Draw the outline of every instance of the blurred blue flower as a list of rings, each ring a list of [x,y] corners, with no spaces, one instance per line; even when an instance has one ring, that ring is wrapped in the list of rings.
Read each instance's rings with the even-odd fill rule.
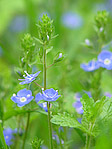
[[[108,93],[110,92],[105,92],[105,94],[104,95],[110,98],[112,97],[112,94]]]
[[[52,138],[52,139],[56,141],[57,144],[60,144],[60,141],[58,136],[55,131],[54,133],[53,131]],[[61,138],[61,144],[64,144],[64,142]]]
[[[44,99],[42,98],[41,93],[38,93],[37,95],[36,93],[35,99],[37,104],[47,112],[48,112],[47,106],[47,102],[42,103],[38,104],[39,101]]]
[[[83,96],[81,94],[77,92],[76,94],[75,92],[75,97],[74,95],[75,100],[80,101],[80,98]]]
[[[80,124],[82,119],[82,118],[79,118],[77,119]]]
[[[40,93],[36,96],[39,96],[37,97],[41,99],[40,100],[50,101],[48,102],[52,101],[56,101],[61,95],[58,95],[58,91],[56,89],[56,91],[52,88],[50,89],[48,89],[44,91],[42,91],[43,94]]]
[[[83,107],[80,101],[75,101],[77,102],[73,103],[73,107],[76,109],[77,113],[82,114],[83,114]]]
[[[26,89],[24,89],[20,90],[17,94],[18,95],[14,94],[13,95],[11,98],[12,101],[18,104],[16,105],[19,107],[21,107],[29,103],[34,97],[32,96],[32,92],[31,91]]]
[[[25,16],[16,16],[12,21],[10,27],[11,31],[15,32],[19,32],[23,31],[28,28],[28,26],[29,22],[27,17]]]
[[[72,29],[81,27],[83,23],[82,17],[78,14],[71,12],[67,12],[68,13],[64,13],[62,16],[61,21],[62,19],[62,24],[66,27]]]
[[[100,66],[98,61],[95,61],[93,60],[91,61],[87,64],[81,64],[81,68],[86,71],[89,71],[90,72],[95,70],[99,68]]]
[[[3,132],[6,144],[9,146],[14,143],[11,141],[14,139],[14,135],[16,132],[17,131],[10,129],[12,128],[6,128],[8,129],[4,129]]]
[[[92,97],[91,92],[83,90],[85,94],[86,93],[89,97]]]
[[[100,66],[109,70],[111,70],[112,68],[112,52],[108,51],[104,51],[106,50],[102,51],[98,56],[98,59]]]
[[[24,84],[28,84],[35,80],[37,76],[38,76],[41,71],[36,72],[38,73],[32,74],[28,74],[27,71],[23,71],[25,72],[27,76],[25,78],[25,75],[22,76],[26,79],[17,79],[23,82],[18,83],[22,85]]]

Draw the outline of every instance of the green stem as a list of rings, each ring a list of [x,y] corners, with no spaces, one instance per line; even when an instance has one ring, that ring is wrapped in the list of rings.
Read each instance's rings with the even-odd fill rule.
[[[89,149],[91,142],[91,136],[87,134],[86,135],[86,144],[85,149]],[[90,122],[89,131],[91,132],[93,128],[94,124],[92,125]]]
[[[48,123],[49,135],[49,139],[50,149],[53,149],[52,136],[52,128],[50,120],[51,119],[50,110],[50,104],[51,103],[47,102],[48,114]],[[44,90],[46,90],[46,69],[47,71],[46,66],[46,50],[44,45],[43,48],[43,54],[44,52],[43,59],[43,68],[44,82]]]
[[[24,136],[22,149],[24,149],[27,136],[27,134],[29,126],[30,116],[30,112],[28,112],[27,121],[26,129],[25,132]]]

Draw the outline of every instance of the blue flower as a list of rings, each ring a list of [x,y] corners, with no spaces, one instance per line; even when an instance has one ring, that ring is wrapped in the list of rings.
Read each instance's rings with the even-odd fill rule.
[[[83,112],[83,107],[80,101],[75,101],[77,102],[73,103],[73,107],[76,109],[77,113],[82,114],[83,114],[84,110]]]
[[[70,12],[65,13],[63,14],[61,19],[64,26],[69,28],[72,29],[81,27],[83,23],[82,17],[78,14]]]
[[[25,75],[22,76],[26,79],[17,79],[24,82],[20,82],[19,84],[23,85],[24,84],[28,84],[35,80],[37,76],[38,76],[41,71],[36,72],[38,73],[33,74],[29,74],[25,71],[23,72],[25,72],[27,76],[25,78]]]
[[[3,132],[6,144],[9,146],[14,143],[12,141],[14,138],[14,134],[16,133],[15,130],[10,129],[12,128],[6,128],[8,129],[4,129]]]
[[[39,94],[38,92],[38,95],[37,93],[35,99],[37,104],[47,112],[48,112],[47,106],[47,102],[42,103],[38,104],[39,101],[44,99],[42,97],[40,92]]]
[[[105,94],[104,95],[110,98],[112,97],[112,94],[108,93],[110,92],[105,92]]]
[[[91,61],[87,64],[81,64],[81,68],[86,71],[90,71],[88,72],[93,71],[99,68],[100,66],[98,61],[95,61],[93,60]]]
[[[36,95],[39,97],[40,100],[50,101],[48,102],[52,101],[56,101],[61,95],[58,95],[58,91],[56,89],[56,91],[52,88],[50,89],[48,89],[44,91],[43,92],[42,90],[43,94],[40,93]]]
[[[89,97],[92,97],[91,92],[83,90],[85,94],[86,93]]]
[[[82,118],[79,118],[77,119],[80,124],[82,119]]]
[[[98,55],[98,59],[100,66],[109,70],[111,70],[112,68],[112,52],[104,50],[105,51],[103,51]]]
[[[27,17],[25,16],[16,16],[11,23],[10,27],[11,31],[16,32],[20,32],[28,28],[28,24],[29,22]]]
[[[19,107],[21,107],[29,103],[34,97],[32,96],[32,92],[31,91],[26,89],[24,89],[20,90],[17,94],[18,95],[14,94],[13,95],[11,98],[12,101],[18,104],[16,105]]]

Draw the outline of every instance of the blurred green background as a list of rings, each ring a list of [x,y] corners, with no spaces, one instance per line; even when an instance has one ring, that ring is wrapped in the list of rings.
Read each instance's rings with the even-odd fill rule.
[[[112,0],[75,0],[9,0],[0,0],[0,98],[5,100],[4,108],[5,112],[12,109],[13,103],[10,99],[13,93],[18,91],[20,87],[18,80],[19,77],[17,73],[16,68],[20,67],[19,62],[22,54],[21,41],[25,33],[30,33],[34,37],[38,37],[38,30],[36,25],[40,17],[43,13],[47,13],[50,18],[54,20],[55,33],[60,35],[52,41],[53,48],[52,52],[48,56],[48,64],[52,63],[53,56],[58,52],[62,52],[65,53],[66,57],[61,63],[56,64],[54,68],[49,68],[47,75],[47,82],[48,88],[53,87],[58,88],[63,95],[65,103],[64,108],[67,111],[72,112],[76,111],[72,107],[71,109],[74,98],[74,93],[80,91],[89,89],[88,84],[84,84],[88,82],[87,73],[80,69],[80,64],[83,62],[87,62],[96,56],[90,49],[83,47],[82,43],[88,38],[94,43],[95,40],[97,40],[96,34],[94,30],[94,17],[98,10],[107,10],[110,14],[110,19],[112,12]],[[29,131],[29,142],[36,136],[45,140],[45,144],[49,145],[48,144],[47,139],[47,118],[45,115],[35,114],[31,118],[31,131]],[[111,87],[112,85],[111,72],[106,71],[103,75],[102,80],[102,86],[103,90],[112,93]],[[5,122],[5,127],[9,127],[13,128],[17,127],[15,116]],[[75,141],[75,145],[78,149],[84,143],[80,144],[81,139],[74,131],[75,135],[71,134],[73,139],[78,141]],[[112,21],[108,25],[108,33],[107,43],[111,41],[112,28],[111,30]],[[70,19],[67,18],[67,15],[72,17]],[[106,78],[108,75],[108,86]],[[97,44],[95,49],[97,51]],[[38,63],[36,66],[38,70]],[[37,48],[38,51],[38,45]]]

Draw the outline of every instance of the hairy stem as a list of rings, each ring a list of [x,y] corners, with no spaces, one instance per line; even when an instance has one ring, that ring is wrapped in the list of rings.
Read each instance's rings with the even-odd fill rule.
[[[43,87],[34,81],[33,81],[35,84],[41,88],[43,88]]]
[[[50,104],[51,103],[47,102],[48,114],[48,123],[49,135],[49,139],[50,149],[53,149],[52,136],[52,128],[50,120],[51,119],[50,110]],[[44,45],[43,48],[43,54],[44,52],[43,59],[43,68],[44,82],[44,90],[46,90],[46,69],[47,71],[46,66],[46,50]]]
[[[27,134],[29,126],[30,116],[30,112],[28,112],[27,119],[27,123],[25,132],[24,136],[22,149],[24,149],[27,136]]]

